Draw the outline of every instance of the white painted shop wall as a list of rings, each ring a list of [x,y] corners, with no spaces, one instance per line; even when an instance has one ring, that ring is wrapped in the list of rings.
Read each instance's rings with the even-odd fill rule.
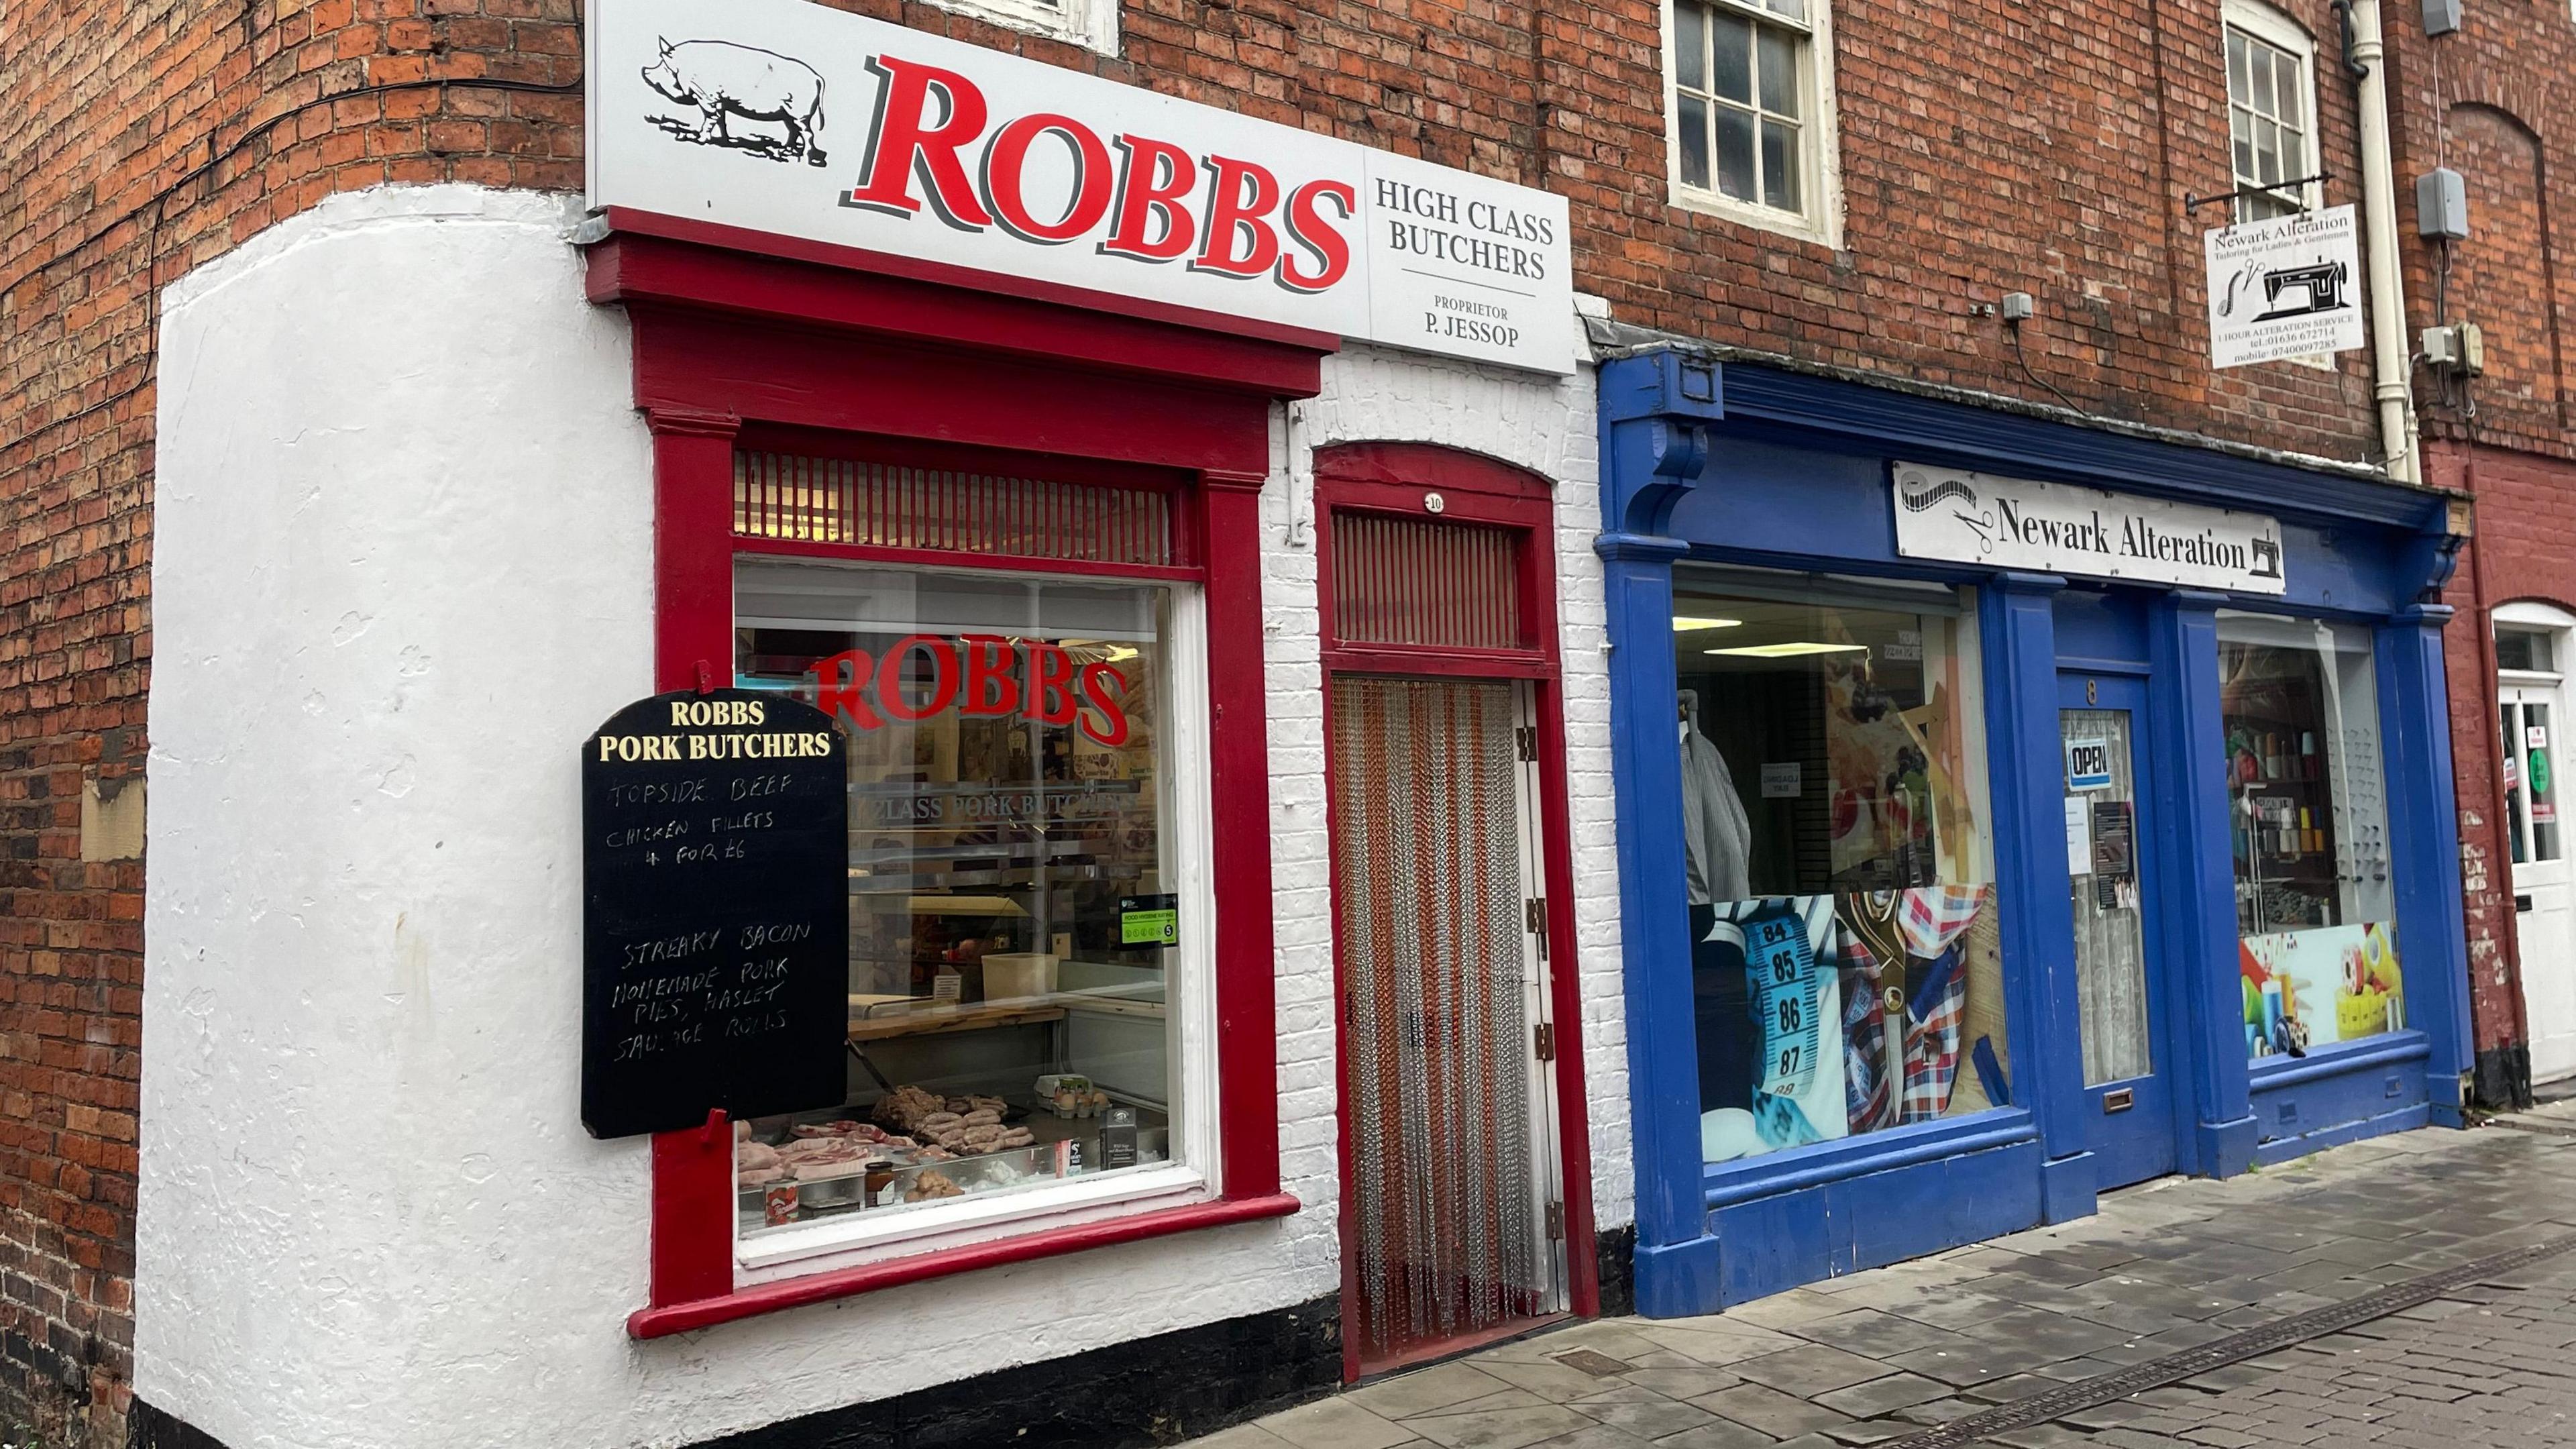
[[[1566,733],[1576,940],[1597,1230],[1607,1231],[1633,1222],[1634,1202],[1609,725],[1604,584],[1594,541],[1600,531],[1595,376],[1589,364],[1563,379],[1430,360],[1392,350],[1355,345],[1325,361],[1321,395],[1296,407],[1296,425],[1286,430],[1301,450],[1285,487],[1265,494],[1271,692],[1280,941],[1317,954],[1311,988],[1297,989],[1283,976],[1281,1004],[1283,1051],[1292,1034],[1315,1033],[1319,1088],[1329,1090],[1332,1065],[1329,860],[1325,823],[1321,689],[1315,558],[1310,542],[1286,548],[1292,521],[1310,539],[1313,512],[1311,452],[1349,441],[1433,442],[1513,463],[1554,481],[1559,630]],[[1320,1149],[1329,1157],[1334,1124],[1328,1114],[1318,1123]],[[1292,847],[1286,841],[1292,828],[1305,836]]]
[[[1301,1215],[963,1276],[639,1345],[622,1328],[646,1291],[649,1180],[645,1142],[592,1143],[577,1124],[579,915],[575,742],[650,684],[650,442],[631,406],[623,319],[584,303],[566,198],[463,187],[387,188],[331,200],[174,285],[165,303],[159,445],[136,1364],[137,1393],[238,1449],[436,1449],[500,1443],[586,1449],[674,1445],[1013,1365],[1310,1300],[1337,1288],[1328,896],[1311,547],[1289,545],[1284,487],[1267,500],[1284,1166]],[[1598,1217],[1606,1229],[1631,1217],[1607,753],[1589,375],[1554,385],[1363,354],[1331,362],[1312,437],[1420,439],[1469,445],[1557,478],[1573,776]]]

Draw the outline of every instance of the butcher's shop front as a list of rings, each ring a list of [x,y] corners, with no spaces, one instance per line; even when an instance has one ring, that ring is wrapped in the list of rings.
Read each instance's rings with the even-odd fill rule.
[[[589,8],[589,194],[394,186],[330,199],[172,287],[164,332],[135,1389],[145,1443],[256,1446],[1059,1445],[1188,1437],[1368,1374],[1626,1301],[1631,1213],[1590,365],[1577,326],[1562,198],[795,0],[596,0]]]

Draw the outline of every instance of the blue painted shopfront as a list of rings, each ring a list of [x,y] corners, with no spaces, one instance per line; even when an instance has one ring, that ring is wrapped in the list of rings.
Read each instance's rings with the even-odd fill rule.
[[[2459,1079],[2471,1063],[2441,638],[2448,611],[2431,602],[2460,543],[2451,499],[2362,475],[1976,406],[1948,396],[1716,359],[1677,344],[1645,347],[1601,366],[1604,530],[1638,1200],[1637,1302],[1651,1316],[1698,1314],[1830,1276],[2093,1212],[2104,1187],[2166,1170],[2225,1176],[2375,1133],[2459,1122]],[[2009,1047],[2010,1070],[1948,1058],[1976,1108],[1733,1156],[1712,1149],[1702,1062],[1711,918],[1697,876],[1706,844],[1682,818],[1691,787],[1674,734],[1679,629],[1740,621],[1677,619],[1675,599],[1706,574],[1771,581],[1784,601],[1800,579],[1887,590],[1952,585],[1982,702],[1982,787],[2000,1000],[1984,1004]],[[2245,839],[2321,846],[2322,828],[2238,779],[2295,778],[2308,739],[2230,730],[2222,714],[2222,633],[2267,627],[2333,635],[2349,673],[2376,680],[2373,708],[2336,717],[2384,791],[2386,845],[2378,879],[2390,981],[2353,952],[2344,987],[2309,991],[2311,1015],[2351,1000],[2376,1015],[2368,1033],[2291,1054],[2252,1044],[2280,1027],[2240,953]],[[2287,595],[2253,596],[1929,562],[1897,553],[1891,476],[1899,461],[2260,514],[2279,520]],[[2089,900],[2138,923],[2153,1011],[2136,1020],[2137,1051],[2156,1071],[2127,1084],[2087,1054],[2076,935]],[[2106,721],[2134,765],[2134,868],[2092,896],[2070,860],[2069,721]],[[1852,985],[1826,1005],[1866,1015],[1879,993]],[[1885,1029],[1912,1036],[1893,989]],[[1772,1008],[1754,964],[1752,981],[1751,1016]],[[1840,1076],[1859,1114],[1863,1066]],[[1758,918],[1725,939],[1759,939]]]

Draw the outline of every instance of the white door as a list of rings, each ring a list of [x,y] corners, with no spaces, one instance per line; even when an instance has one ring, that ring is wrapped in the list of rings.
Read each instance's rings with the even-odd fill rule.
[[[2565,726],[2564,683],[2554,675],[2514,672],[2499,675],[2501,749],[2522,986],[2525,998],[2531,1076],[2536,1083],[2576,1074],[2576,922],[2564,822],[2559,818],[2561,734]]]

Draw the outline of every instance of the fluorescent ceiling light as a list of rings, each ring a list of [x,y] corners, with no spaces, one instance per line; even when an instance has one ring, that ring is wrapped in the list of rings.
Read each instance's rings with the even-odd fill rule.
[[[1675,616],[1674,627],[1676,633],[1739,627],[1743,621],[1731,618],[1688,616]]]
[[[1708,655],[1766,658],[1780,658],[1833,653],[1867,652],[1869,646],[1858,644],[1840,644],[1809,641],[1747,646],[1705,650]]]

